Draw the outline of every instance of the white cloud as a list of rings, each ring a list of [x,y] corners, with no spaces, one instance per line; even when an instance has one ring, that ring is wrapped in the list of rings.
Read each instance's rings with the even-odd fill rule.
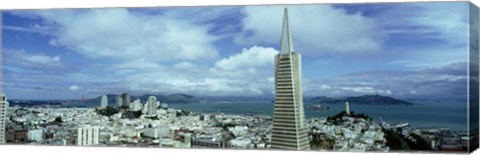
[[[197,68],[197,65],[193,63],[186,61],[182,61],[173,65],[174,68],[179,69],[186,70],[193,69]]]
[[[392,95],[393,94],[391,90],[385,90],[385,93],[388,95]]]
[[[274,57],[278,52],[274,48],[254,46],[244,49],[238,53],[217,61],[210,66],[199,62],[183,61],[171,64],[171,67],[152,64],[147,61],[139,59],[128,63],[117,64],[107,69],[118,72],[115,75],[121,78],[121,82],[117,83],[125,90],[142,93],[170,93],[175,92],[188,93],[200,95],[239,95],[237,94],[248,95],[269,95],[273,87],[273,63]]]
[[[60,63],[60,57],[58,56],[51,57],[43,55],[32,55],[22,58],[25,60],[29,61],[33,63],[43,64],[52,65],[59,65]]]
[[[288,6],[290,25],[296,50],[301,53],[311,54],[330,53],[361,53],[376,52],[382,49],[383,36],[381,35],[382,29],[378,26],[374,20],[364,16],[360,13],[349,14],[344,10],[339,8],[335,8],[329,5],[298,5],[294,6]],[[279,6],[247,6],[244,10],[245,18],[243,19],[244,29],[244,33],[236,37],[236,41],[240,43],[252,44],[260,42],[269,43],[279,43],[281,33],[283,13],[283,7]]]
[[[464,46],[467,40],[468,22],[468,18],[469,2],[442,2],[440,3],[408,3],[393,5],[389,8],[377,13],[374,18],[378,19],[379,23],[388,28],[388,33],[393,34],[414,34],[416,39],[438,39],[449,44],[460,44]]]
[[[125,9],[96,9],[92,10],[48,10],[36,11],[36,14],[51,24],[49,26],[56,27],[57,30],[54,34],[54,39],[50,41],[51,44],[64,46],[76,52],[92,58],[101,58],[105,57],[117,59],[129,60],[143,58],[153,61],[163,61],[186,60],[197,61],[208,60],[217,58],[218,54],[216,49],[212,44],[216,39],[216,37],[208,34],[208,26],[204,25],[197,25],[185,20],[180,20],[158,15],[149,15],[138,13],[134,13]]]
[[[148,60],[141,58],[143,59],[137,59],[129,61],[122,61],[122,62],[111,65],[107,68],[106,67],[106,71],[111,72],[120,72],[129,70],[137,72],[156,71],[160,71],[165,69],[165,66],[163,66],[158,63],[152,61],[148,61]]]
[[[331,89],[331,86],[324,84],[322,84],[322,86],[321,84],[319,88],[324,90],[329,89]]]
[[[352,96],[370,94],[388,95],[398,97],[405,97],[442,98],[466,99],[466,83],[468,78],[467,73],[467,63],[457,63],[445,66],[441,66],[433,68],[413,70],[409,71],[378,71],[360,72],[336,76],[325,79],[305,80],[304,83],[304,94],[308,96]]]
[[[440,47],[429,49],[424,49],[412,51],[403,51],[401,55],[396,59],[390,62],[390,64],[399,65],[403,67],[411,68],[415,69],[424,68],[432,68],[449,65],[451,64],[458,63],[466,62],[468,59],[468,55],[467,46],[461,46],[459,47]]]
[[[43,35],[47,35],[52,31],[50,27],[45,26],[41,26],[37,24],[33,24],[35,25],[18,26],[2,25],[2,29],[13,31],[17,31],[29,33],[35,33]]]
[[[42,67],[58,67],[63,66],[60,56],[49,56],[41,53],[33,52],[28,52],[24,50],[10,49],[5,49],[3,50],[4,54],[4,58],[7,64],[11,65],[16,64],[22,64],[22,65],[38,67],[39,65]]]
[[[341,87],[341,89],[346,90],[353,91],[359,93],[376,93],[377,91],[372,87]]]
[[[242,52],[220,60],[215,63],[215,69],[225,71],[238,71],[255,67],[273,66],[273,63],[275,55],[278,54],[278,51],[272,48],[267,48],[255,46],[254,46],[247,49],[242,49]]]
[[[76,85],[71,85],[69,88],[69,90],[74,91],[78,90],[81,88]]]

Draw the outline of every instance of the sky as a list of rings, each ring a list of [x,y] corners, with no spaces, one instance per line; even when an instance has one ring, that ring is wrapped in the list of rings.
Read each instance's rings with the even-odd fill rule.
[[[183,93],[199,96],[274,96],[274,56],[279,52],[283,13],[283,8],[288,7],[291,32],[293,37],[294,50],[302,55],[302,75],[304,96],[352,96],[374,94],[405,98],[440,98],[465,99],[467,92],[468,21],[468,2],[430,2],[419,3],[326,4],[304,5],[224,6],[135,8],[63,9],[45,10],[11,10],[2,12],[2,88],[10,99],[78,99],[82,96],[95,97],[105,94],[119,94],[125,92],[135,95],[150,93],[160,94]]]

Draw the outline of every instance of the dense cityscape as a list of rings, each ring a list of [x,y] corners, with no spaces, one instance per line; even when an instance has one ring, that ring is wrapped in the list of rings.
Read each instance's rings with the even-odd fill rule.
[[[221,113],[197,113],[169,107],[167,103],[161,103],[155,96],[151,96],[146,100],[132,99],[128,93],[118,95],[115,99],[115,106],[111,106],[106,95],[102,96],[101,101],[96,108],[65,107],[52,105],[18,106],[9,106],[6,95],[2,94],[0,104],[0,143],[12,144],[102,146],[113,146],[175,148],[214,148],[237,149],[272,149],[358,151],[362,152],[369,151],[383,152],[398,151],[467,151],[469,138],[468,132],[453,132],[446,128],[410,128],[409,123],[399,124],[389,124],[382,121],[377,122],[367,115],[350,108],[349,103],[345,101],[345,109],[336,115],[322,118],[305,119],[301,82],[301,57],[299,53],[294,52],[289,25],[287,8],[285,9],[280,52],[275,58],[275,103],[273,116],[259,115],[236,115]]]
[[[243,149],[269,149],[271,145],[272,117],[261,115],[230,115],[221,113],[203,114],[190,112],[179,109],[169,108],[167,104],[156,101],[143,104],[139,100],[135,100],[129,107],[120,104],[115,107],[106,106],[105,102],[94,108],[71,108],[46,105],[42,106],[24,107],[16,106],[8,108],[6,118],[5,140],[7,144],[63,145],[96,146],[162,147],[185,148],[220,148]],[[418,129],[410,128],[404,124],[391,125],[384,123],[372,121],[367,115],[351,113],[346,105],[345,111],[333,117],[308,119],[306,125],[309,130],[308,134],[311,150],[362,151],[381,151],[434,150],[444,150],[459,151],[466,150],[468,139],[467,133],[457,133],[451,132],[447,129]]]

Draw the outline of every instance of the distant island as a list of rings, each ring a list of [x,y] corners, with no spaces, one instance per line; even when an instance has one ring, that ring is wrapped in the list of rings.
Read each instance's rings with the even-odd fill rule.
[[[305,101],[306,102],[317,104],[345,104],[343,103],[348,102],[351,104],[359,104],[380,105],[414,105],[414,103],[402,100],[396,99],[391,97],[378,95],[362,95],[364,96],[346,97],[341,97],[337,98],[321,96],[321,97],[306,98]]]

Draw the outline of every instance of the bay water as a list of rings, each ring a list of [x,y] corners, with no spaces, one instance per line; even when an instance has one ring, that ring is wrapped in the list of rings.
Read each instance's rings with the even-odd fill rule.
[[[424,127],[446,127],[454,131],[467,131],[467,107],[466,103],[432,103],[430,104],[417,104],[412,106],[398,105],[377,105],[355,104],[350,104],[350,110],[356,113],[364,113],[371,117],[376,121],[380,121],[380,118],[387,123],[391,124],[396,123],[409,123],[411,127],[417,128]],[[266,102],[240,102],[236,103],[197,103],[175,104],[168,104],[169,107],[181,109],[198,113],[219,113],[245,115],[256,114],[267,115],[272,116],[274,104]],[[307,108],[307,107],[313,104],[305,103],[305,114],[307,118],[318,118],[332,116],[344,110],[344,104],[336,104],[322,105],[325,106],[330,107],[330,110],[315,110]]]

